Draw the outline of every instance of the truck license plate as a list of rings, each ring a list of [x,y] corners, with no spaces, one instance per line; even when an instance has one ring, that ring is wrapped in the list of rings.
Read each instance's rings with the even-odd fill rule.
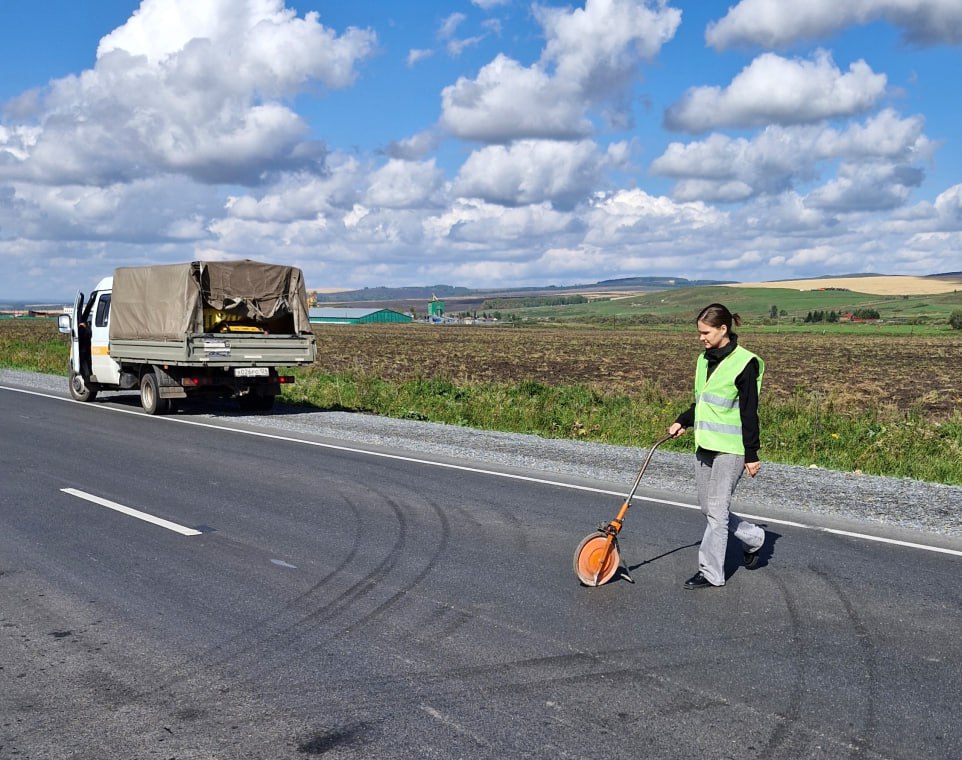
[[[234,370],[235,377],[261,377],[268,376],[270,370],[266,367],[239,367]]]

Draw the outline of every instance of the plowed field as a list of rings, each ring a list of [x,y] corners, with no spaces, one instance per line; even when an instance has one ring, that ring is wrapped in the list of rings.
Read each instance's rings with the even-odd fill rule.
[[[617,391],[631,391],[654,381],[674,396],[690,394],[694,362],[700,349],[695,334],[651,329],[599,330],[568,328],[521,329],[449,326],[319,326],[315,326],[319,349],[318,369],[329,371],[358,370],[398,379],[439,376],[456,381],[484,382],[534,380],[549,384],[585,383]],[[840,409],[852,411],[890,405],[906,410],[918,407],[931,419],[942,419],[962,409],[962,337],[880,336],[752,333],[743,329],[741,342],[766,360],[765,394],[785,398],[797,391],[818,392]]]

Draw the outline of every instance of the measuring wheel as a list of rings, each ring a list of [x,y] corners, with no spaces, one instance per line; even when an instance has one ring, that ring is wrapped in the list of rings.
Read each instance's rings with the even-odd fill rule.
[[[599,531],[587,536],[580,542],[574,554],[573,562],[574,572],[582,583],[587,586],[597,586],[602,585],[612,579],[617,572],[620,564],[620,553],[615,538],[603,532]]]

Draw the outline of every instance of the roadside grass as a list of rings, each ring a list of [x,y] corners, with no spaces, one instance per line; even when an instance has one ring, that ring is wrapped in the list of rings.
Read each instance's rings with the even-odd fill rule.
[[[28,319],[20,318],[15,320],[0,320],[0,367],[45,373],[66,375],[69,356],[69,343],[66,336],[61,336],[57,331],[56,321],[38,318]]]
[[[285,401],[330,410],[344,410],[450,424],[473,428],[644,447],[663,436],[668,424],[691,403],[689,398],[672,397],[653,384],[634,394],[606,393],[585,385],[551,386],[534,381],[511,383],[472,383],[433,378],[393,381],[360,372],[325,373],[300,371],[295,385],[284,388]],[[962,485],[962,417],[956,413],[951,420],[939,423],[928,421],[920,410],[905,412],[893,406],[882,406],[867,413],[850,410],[816,393],[800,390],[791,399],[763,401],[760,409],[763,459],[772,462]],[[673,451],[690,451],[693,445],[691,434],[665,445]]]
[[[535,379],[474,380],[437,373],[427,376],[386,378],[383,373],[354,368],[330,372],[318,365],[293,370],[298,382],[283,389],[284,402],[324,410],[340,410],[450,424],[473,428],[644,447],[661,437],[668,425],[691,402],[690,394],[667,390],[653,380],[645,380],[628,392],[579,381],[553,385]],[[962,485],[962,414],[957,410],[934,420],[920,405],[907,409],[879,401],[866,404],[865,398],[843,389],[817,390],[800,386],[787,396],[765,395],[760,409],[764,461]],[[56,332],[56,325],[44,320],[5,320],[0,323],[0,367],[66,376],[67,339]],[[692,451],[691,434],[665,445],[676,451]]]

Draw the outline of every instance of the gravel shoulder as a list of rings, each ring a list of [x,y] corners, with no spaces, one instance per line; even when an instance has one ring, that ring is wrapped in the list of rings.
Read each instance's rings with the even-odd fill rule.
[[[402,420],[344,412],[310,411],[279,406],[275,414],[250,416],[228,413],[231,419],[252,426],[472,462],[614,484],[616,489],[628,491],[645,453],[644,449],[481,430],[427,422]],[[736,494],[736,508],[748,512],[811,521],[812,515],[950,537],[962,537],[962,487],[763,462],[762,472],[756,479],[743,479]],[[695,502],[691,455],[658,451],[642,483],[644,492],[659,491],[681,501]],[[0,384],[66,395],[66,379],[59,376],[0,369]]]

